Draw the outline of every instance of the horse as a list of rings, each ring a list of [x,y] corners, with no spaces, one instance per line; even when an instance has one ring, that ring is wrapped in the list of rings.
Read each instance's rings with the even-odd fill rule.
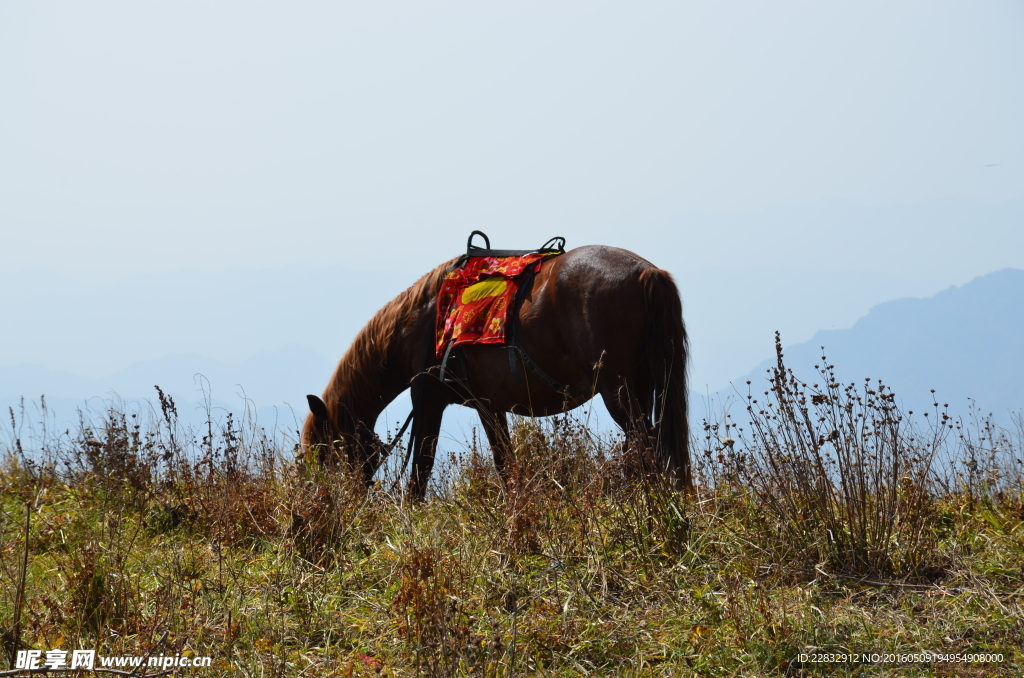
[[[436,267],[382,308],[358,334],[337,365],[321,397],[307,395],[310,411],[302,428],[301,447],[324,463],[343,459],[360,472],[368,487],[389,451],[372,431],[379,415],[390,402],[410,388],[413,405],[412,429],[408,450],[414,460],[406,492],[414,499],[423,499],[433,464],[443,413],[448,405],[463,404],[477,409],[501,480],[512,450],[506,413],[540,416],[564,413],[600,394],[611,417],[625,433],[627,439],[654,449],[654,458],[675,489],[690,490],[687,364],[689,350],[680,297],[670,274],[630,251],[592,244],[544,259],[534,276],[524,283],[516,305],[509,310],[518,346],[470,344],[458,347],[460,370],[459,380],[446,379],[434,350],[436,314],[442,280],[459,264],[456,258]],[[519,359],[530,369],[518,370]],[[519,352],[510,361],[509,351]]]

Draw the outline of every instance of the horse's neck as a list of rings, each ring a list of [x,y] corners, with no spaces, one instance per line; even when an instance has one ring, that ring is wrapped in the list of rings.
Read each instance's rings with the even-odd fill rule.
[[[365,360],[358,366],[346,366],[340,365],[336,376],[346,380],[336,388],[334,403],[328,403],[329,408],[333,405],[337,417],[348,415],[371,427],[386,406],[408,388],[409,383],[413,376],[411,369],[400,363],[394,363],[375,359]]]
[[[428,359],[432,356],[434,317],[436,310],[436,294],[430,295],[423,286],[433,286],[432,277],[444,272],[438,268],[381,310],[359,334],[340,363],[332,381],[335,387],[337,414],[342,415],[345,411],[370,426],[387,405],[409,387],[411,380],[423,366],[423,353],[427,352]]]

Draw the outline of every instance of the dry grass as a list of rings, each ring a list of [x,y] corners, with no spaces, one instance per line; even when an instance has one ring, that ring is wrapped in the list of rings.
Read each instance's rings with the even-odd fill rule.
[[[105,655],[193,652],[216,660],[208,675],[296,676],[605,675],[649,676],[898,675],[1018,675],[1024,666],[1021,604],[1024,558],[1020,438],[983,421],[973,426],[938,415],[918,429],[880,386],[839,386],[824,368],[822,387],[803,385],[784,369],[781,358],[775,382],[738,426],[727,415],[706,424],[704,442],[694,453],[700,488],[689,498],[669,491],[653,478],[636,477],[614,447],[569,418],[515,421],[516,462],[505,491],[476,443],[437,481],[427,502],[408,505],[387,476],[368,494],[346,476],[296,462],[291,442],[232,421],[197,432],[183,430],[167,397],[155,416],[132,416],[116,410],[72,435],[9,436],[0,481],[0,615],[5,649],[96,649]],[[800,652],[1002,652],[1001,664],[801,664]]]

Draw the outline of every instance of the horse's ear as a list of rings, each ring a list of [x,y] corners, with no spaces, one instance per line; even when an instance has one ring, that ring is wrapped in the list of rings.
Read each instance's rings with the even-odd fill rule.
[[[323,401],[318,396],[309,394],[307,398],[310,410],[316,419],[324,421],[328,420],[329,416],[327,407]]]

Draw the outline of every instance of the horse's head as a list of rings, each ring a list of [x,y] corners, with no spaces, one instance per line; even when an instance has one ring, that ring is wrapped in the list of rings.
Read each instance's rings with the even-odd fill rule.
[[[302,433],[302,447],[303,451],[315,456],[323,466],[335,466],[342,460],[353,469],[360,469],[364,480],[368,486],[373,476],[383,462],[386,455],[384,446],[374,432],[353,416],[346,414],[334,417],[322,399],[314,395],[307,395],[310,412],[306,419]]]

